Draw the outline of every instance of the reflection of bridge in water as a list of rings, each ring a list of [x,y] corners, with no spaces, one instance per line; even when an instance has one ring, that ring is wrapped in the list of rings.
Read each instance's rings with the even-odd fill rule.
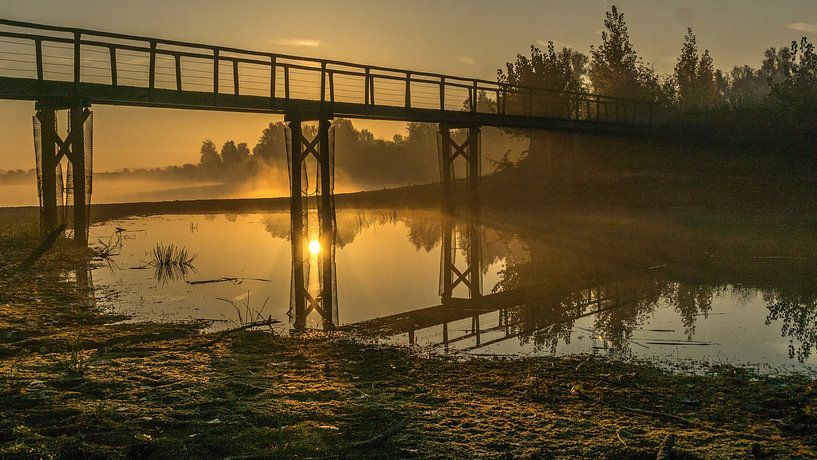
[[[458,219],[443,213],[440,218],[440,261],[439,286],[440,304],[348,324],[339,324],[343,312],[342,301],[339,309],[333,246],[323,246],[327,241],[323,239],[320,250],[329,253],[328,265],[312,250],[319,234],[314,218],[318,213],[314,209],[309,213],[308,228],[299,234],[291,234],[294,260],[303,260],[303,264],[293,264],[293,285],[290,315],[295,330],[302,330],[316,322],[307,320],[310,315],[318,315],[323,329],[337,328],[366,335],[393,337],[404,335],[408,344],[415,344],[418,332],[439,337],[433,345],[445,347],[455,343],[465,352],[522,336],[553,333],[561,327],[571,328],[576,320],[618,309],[625,309],[655,293],[655,289],[623,280],[607,282],[593,281],[593,277],[558,286],[527,286],[483,294],[482,241],[485,229],[472,220]],[[297,306],[298,292],[303,292],[303,306]],[[333,245],[336,238],[332,234],[327,243]],[[370,283],[378,283],[377,278],[371,278]],[[320,284],[323,279],[333,284]],[[304,267],[300,273],[294,268]]]

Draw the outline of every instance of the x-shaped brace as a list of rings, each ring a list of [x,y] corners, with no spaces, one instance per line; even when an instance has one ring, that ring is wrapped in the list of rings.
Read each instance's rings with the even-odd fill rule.
[[[463,272],[460,272],[457,267],[452,264],[450,267],[453,272],[457,275],[457,277],[452,284],[452,289],[457,286],[461,283],[465,284],[470,290],[471,284],[468,277],[471,272],[473,267],[470,267]]]

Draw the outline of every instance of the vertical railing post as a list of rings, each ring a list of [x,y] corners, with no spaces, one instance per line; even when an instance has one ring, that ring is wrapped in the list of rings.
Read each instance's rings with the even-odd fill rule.
[[[440,109],[441,111],[445,111],[445,77],[440,77],[439,88],[439,100]],[[450,140],[450,135],[449,138]]]
[[[74,73],[74,77],[75,91],[78,95],[79,91],[79,87],[81,80],[81,32],[74,32]]]
[[[118,86],[118,78],[117,63],[116,50],[115,46],[109,46],[110,67],[111,77],[111,82],[112,86]]]
[[[365,71],[364,78],[364,105],[370,105],[370,86],[369,82],[370,76],[370,69],[366,66]]]
[[[240,95],[240,90],[239,67],[239,62],[236,58],[233,61],[233,75],[234,93],[235,97]]]
[[[275,100],[276,94],[276,56],[271,56],[271,60],[270,65],[271,66],[270,73],[270,98]]]
[[[287,103],[288,104],[290,97],[290,89],[289,66],[285,66],[284,69],[284,73],[285,99]]]
[[[376,106],[375,87],[375,76],[370,74],[369,79],[369,85],[370,87],[369,91],[370,105],[374,106],[375,104]]]
[[[181,59],[181,55],[177,54],[175,56],[175,66],[176,88],[180,93],[183,89],[182,78]]]
[[[329,88],[330,96],[329,94],[330,103],[334,103],[335,98],[334,79],[334,72],[330,71],[329,71],[328,75],[329,79]]]
[[[321,80],[320,99],[321,103],[324,103],[326,99],[326,62],[321,62],[321,75],[320,82]]]
[[[155,88],[156,64],[156,42],[151,40],[150,44],[149,63],[149,89],[152,90]]]
[[[38,81],[42,81],[44,78],[43,64],[42,45],[42,41],[39,39],[35,39],[36,68]]]
[[[412,105],[411,98],[411,73],[406,71],[405,88],[404,92],[405,100],[405,109],[410,111]]]
[[[217,96],[219,92],[219,75],[220,71],[219,56],[219,49],[215,48],[213,50],[213,93]]]
[[[478,110],[477,111],[478,95],[478,86],[477,81],[473,81],[472,91],[471,110],[472,113],[476,113]]]

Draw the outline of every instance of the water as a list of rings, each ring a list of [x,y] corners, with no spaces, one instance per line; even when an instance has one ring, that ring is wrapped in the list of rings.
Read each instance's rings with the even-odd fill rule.
[[[229,328],[249,319],[270,317],[281,320],[280,332],[303,325],[308,328],[337,327],[384,334],[390,343],[419,346],[441,353],[484,355],[564,355],[585,353],[637,360],[647,359],[671,367],[695,368],[719,363],[753,367],[765,372],[795,371],[808,373],[816,363],[814,345],[817,334],[817,298],[807,260],[761,257],[735,260],[706,255],[684,265],[668,250],[653,262],[636,256],[626,257],[612,241],[620,241],[629,254],[638,254],[641,237],[622,237],[606,227],[581,226],[586,233],[605,236],[597,242],[570,232],[539,234],[504,224],[502,228],[469,226],[466,222],[442,219],[436,211],[338,210],[335,253],[336,303],[327,311],[316,308],[300,319],[292,306],[292,250],[288,212],[174,215],[130,217],[93,225],[90,240],[116,241],[116,228],[121,228],[122,249],[106,263],[97,263],[91,272],[98,298],[104,305],[137,321],[209,321],[213,329]],[[474,245],[479,245],[482,302],[463,302],[471,294],[465,282],[459,282],[443,306],[445,283],[441,270],[446,250],[461,273],[466,273]],[[172,243],[197,255],[191,269],[161,274],[150,265],[149,251],[158,243]],[[306,289],[315,299],[320,292],[319,261],[326,248],[319,246],[315,216],[307,224],[305,279]],[[698,250],[691,238],[678,252],[684,254]],[[442,234],[453,234],[448,245]]]

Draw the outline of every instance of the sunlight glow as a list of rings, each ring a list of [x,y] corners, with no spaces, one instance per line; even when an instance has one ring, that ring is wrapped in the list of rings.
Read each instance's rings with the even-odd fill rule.
[[[309,252],[314,255],[319,253],[321,248],[321,243],[317,240],[311,240],[308,245]]]

